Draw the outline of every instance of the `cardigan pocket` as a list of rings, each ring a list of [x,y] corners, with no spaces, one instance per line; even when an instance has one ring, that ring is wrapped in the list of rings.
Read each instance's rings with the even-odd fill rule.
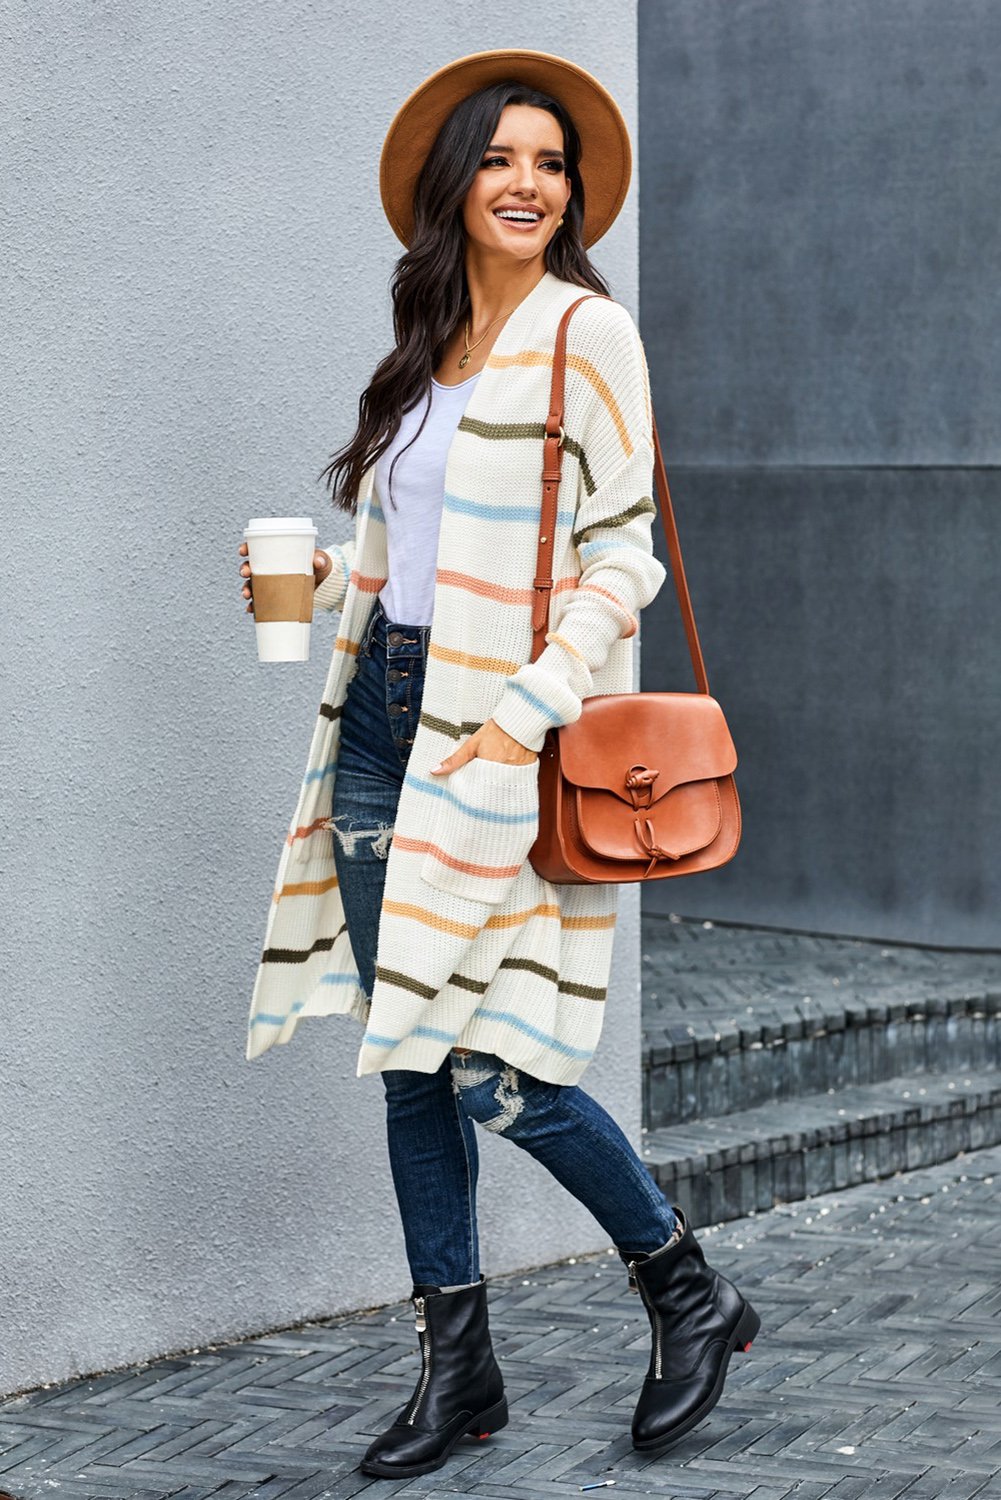
[[[431,822],[428,851],[419,870],[424,881],[441,891],[491,904],[500,902],[519,872],[537,836],[539,820],[538,778],[540,758],[524,763],[499,762],[476,756],[448,775],[434,780],[440,798]]]

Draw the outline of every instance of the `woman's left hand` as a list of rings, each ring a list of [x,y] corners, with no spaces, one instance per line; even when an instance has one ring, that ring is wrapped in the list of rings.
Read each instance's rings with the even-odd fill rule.
[[[492,720],[488,720],[464,742],[460,748],[431,769],[432,773],[449,773],[456,770],[467,761],[476,757],[511,764],[525,764],[538,759],[538,753],[522,745]]]

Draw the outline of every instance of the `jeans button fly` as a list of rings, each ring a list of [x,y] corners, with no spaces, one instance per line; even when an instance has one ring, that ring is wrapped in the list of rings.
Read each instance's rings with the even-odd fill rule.
[[[393,668],[388,670],[387,675],[387,680],[391,682],[396,682],[400,680],[402,675],[401,670]]]
[[[407,711],[406,710],[405,706],[395,702],[388,705],[388,711],[390,715],[397,716]]]
[[[402,632],[398,631],[391,631],[388,635],[388,640],[391,645],[400,645],[403,639]]]

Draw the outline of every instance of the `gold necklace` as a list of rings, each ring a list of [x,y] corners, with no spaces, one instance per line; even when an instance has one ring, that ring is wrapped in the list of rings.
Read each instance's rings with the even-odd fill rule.
[[[468,337],[470,330],[470,322],[467,317],[464,326],[464,336],[465,352],[458,361],[459,368],[465,368],[469,360],[472,351],[482,342],[490,328],[497,322],[508,316],[515,309],[510,309],[487,325],[483,335],[472,345],[469,344]]]

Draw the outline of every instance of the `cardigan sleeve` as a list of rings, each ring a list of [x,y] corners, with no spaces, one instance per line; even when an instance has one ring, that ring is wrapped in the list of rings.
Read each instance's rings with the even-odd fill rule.
[[[349,538],[343,543],[315,550],[324,551],[331,557],[332,567],[324,580],[314,590],[314,606],[329,611],[337,610],[343,605],[346,594],[355,551],[355,538]]]
[[[578,345],[578,368],[586,372],[589,396],[581,411],[579,434],[568,428],[567,441],[578,441],[581,480],[572,536],[580,564],[579,580],[538,658],[512,673],[490,717],[526,748],[541,751],[547,729],[579,719],[583,699],[593,692],[593,674],[603,666],[616,639],[636,634],[639,611],[657,595],[667,571],[653,553],[653,445],[648,369],[640,335],[629,312],[620,303],[586,303],[570,321],[569,355],[576,319],[593,307],[602,313]]]

